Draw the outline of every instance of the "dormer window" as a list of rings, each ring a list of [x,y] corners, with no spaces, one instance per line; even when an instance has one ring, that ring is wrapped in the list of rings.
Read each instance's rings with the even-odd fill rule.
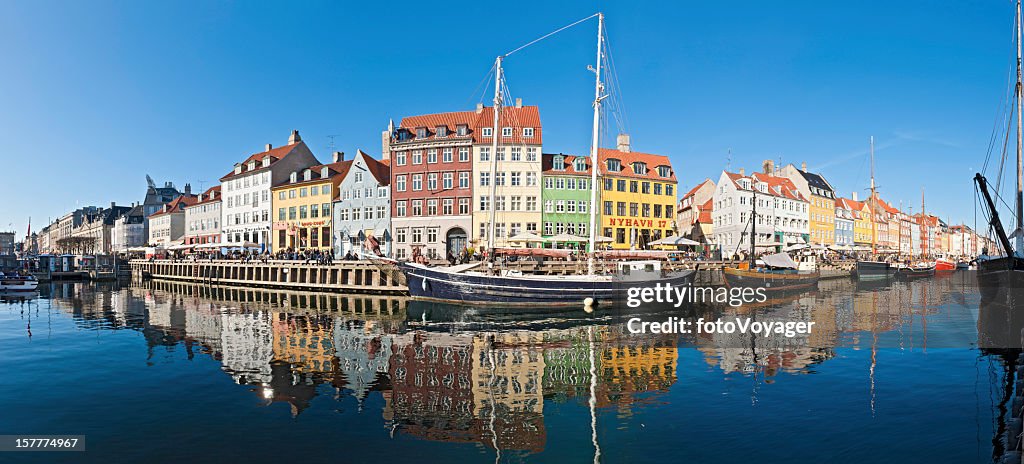
[[[267,156],[263,158],[262,163],[262,167],[269,167],[271,163],[271,157],[269,156]]]
[[[459,124],[457,127],[457,135],[460,136],[466,136],[468,133],[468,126],[464,124]]]
[[[304,181],[308,181],[311,180],[312,176],[312,173],[310,169],[306,169],[303,173],[303,179]]]
[[[436,127],[436,131],[435,136],[438,137],[445,137],[449,134],[447,132],[447,127],[442,125],[440,125]]]
[[[235,174],[240,174],[242,170],[242,168],[241,164],[236,164],[234,171]]]
[[[419,138],[426,138],[427,136],[427,129],[424,127],[420,127],[416,129],[416,137]]]
[[[555,155],[552,159],[552,164],[553,170],[558,171],[564,171],[565,169],[564,156],[560,155]]]
[[[325,166],[321,168],[321,172],[320,175],[321,179],[325,179],[328,177],[329,173],[329,168]]]
[[[492,132],[492,128],[490,127],[486,127],[482,128],[481,133],[483,137],[490,137],[493,135]]]
[[[574,170],[578,172],[584,172],[587,168],[586,159],[582,157],[579,157],[574,160]]]
[[[529,138],[534,136],[534,128],[530,127],[527,127],[523,128],[523,137],[525,138]]]
[[[647,167],[645,163],[639,162],[635,162],[632,167],[635,174],[640,175],[646,175],[647,173]]]
[[[502,130],[502,137],[512,137],[513,133],[513,128],[509,127],[503,127]]]
[[[255,170],[256,165],[255,161],[251,161],[248,163],[248,167],[247,169],[251,171],[251,170]]]
[[[671,176],[671,169],[667,166],[659,166],[657,169],[660,177],[666,178]]]
[[[292,172],[289,177],[289,181],[290,183],[294,183],[297,182],[297,172]]]
[[[616,159],[609,159],[606,161],[608,172],[619,172],[621,169],[621,164],[620,160]]]

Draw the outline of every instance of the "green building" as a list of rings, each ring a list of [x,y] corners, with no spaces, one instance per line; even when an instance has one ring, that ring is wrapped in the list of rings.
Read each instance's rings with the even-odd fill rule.
[[[587,157],[559,154],[542,154],[542,187],[541,198],[542,220],[541,235],[546,238],[563,233],[583,238],[580,243],[585,244],[589,236],[591,189],[591,180],[590,161]],[[557,246],[553,244],[545,244],[546,247]],[[558,247],[565,246],[560,243]]]

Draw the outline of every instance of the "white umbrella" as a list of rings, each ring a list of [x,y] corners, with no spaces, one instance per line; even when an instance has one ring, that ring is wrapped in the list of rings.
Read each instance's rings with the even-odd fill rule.
[[[696,241],[686,238],[682,236],[670,236],[651,242],[650,245],[665,245],[682,246],[699,245],[700,243]]]
[[[808,245],[804,244],[794,244],[784,248],[784,251],[795,251],[804,249],[808,248]]]
[[[594,239],[596,243],[609,243],[614,242],[614,239],[610,237],[602,236],[598,236]]]
[[[546,239],[551,242],[583,242],[588,241],[588,239],[574,235],[563,233],[553,236]]]
[[[522,242],[531,243],[529,242],[539,243],[546,242],[546,239],[536,234],[529,232],[524,232],[526,233],[521,233],[514,236],[509,239],[510,242]]]

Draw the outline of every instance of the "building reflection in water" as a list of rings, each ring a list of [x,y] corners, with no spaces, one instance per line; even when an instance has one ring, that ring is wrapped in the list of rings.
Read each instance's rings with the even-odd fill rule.
[[[423,323],[418,316],[408,318],[409,301],[399,297],[299,293],[290,291],[210,287],[155,281],[129,286],[52,285],[43,289],[44,296],[68,303],[62,306],[74,312],[76,323],[88,328],[139,330],[145,334],[151,357],[158,347],[184,346],[190,358],[200,353],[219,362],[223,371],[239,384],[249,386],[266,404],[285,403],[296,417],[319,395],[352,396],[362,411],[369,395],[378,393],[383,400],[382,423],[390,433],[441,441],[475,443],[499,450],[541,451],[546,447],[545,402],[577,402],[624,417],[668,392],[677,381],[679,348],[700,350],[706,363],[727,374],[746,375],[765,380],[782,373],[802,374],[834,357],[836,346],[876,349],[880,333],[898,333],[899,343],[926,348],[927,318],[956,294],[957,281],[935,279],[934,283],[913,286],[885,282],[881,288],[858,288],[852,280],[822,281],[818,292],[779,299],[761,307],[694,309],[692,317],[751,317],[760,321],[815,321],[813,333],[793,338],[733,334],[705,336],[641,335],[627,333],[623,318],[610,317],[597,322],[580,313],[578,320],[539,326],[516,324],[469,330]]]

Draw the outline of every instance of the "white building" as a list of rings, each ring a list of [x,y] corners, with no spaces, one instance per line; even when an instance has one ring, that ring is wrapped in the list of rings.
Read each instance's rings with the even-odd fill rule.
[[[185,232],[185,208],[196,202],[196,197],[189,195],[181,195],[166,205],[160,210],[149,216],[149,235],[148,244],[166,247],[183,243]]]
[[[287,145],[275,149],[268,143],[264,151],[251,155],[244,161],[235,165],[234,170],[220,179],[223,198],[221,207],[222,215],[221,220],[222,240],[227,246],[252,243],[269,250],[271,242],[270,234],[272,222],[271,213],[271,187],[288,180],[290,173],[299,171],[319,163],[300,137],[297,130],[292,132]]]
[[[184,216],[185,224],[185,244],[200,244],[219,243],[222,237],[220,224],[221,220],[221,185],[216,185],[199,195],[195,204],[186,207]]]
[[[745,176],[742,169],[739,174],[722,171],[714,196],[712,241],[721,247],[724,256],[732,256],[738,253],[749,253],[751,246],[750,237],[752,225],[751,220],[755,200],[757,204],[756,240],[758,252],[777,251],[784,247],[795,244],[807,244],[809,237],[808,202],[789,179],[760,173]]]
[[[372,236],[378,241],[381,252],[386,256],[392,257],[394,239],[390,228],[391,224],[390,171],[389,165],[373,158],[359,149],[350,168],[338,187],[339,196],[333,205],[334,213],[333,222],[334,240],[333,253],[340,258],[350,251],[354,254],[370,252],[363,247],[366,238]]]
[[[125,214],[115,220],[111,232],[111,251],[114,253],[120,253],[127,252],[129,248],[143,246],[147,244],[148,240],[147,221],[144,214],[143,205],[133,205],[133,208]]]

